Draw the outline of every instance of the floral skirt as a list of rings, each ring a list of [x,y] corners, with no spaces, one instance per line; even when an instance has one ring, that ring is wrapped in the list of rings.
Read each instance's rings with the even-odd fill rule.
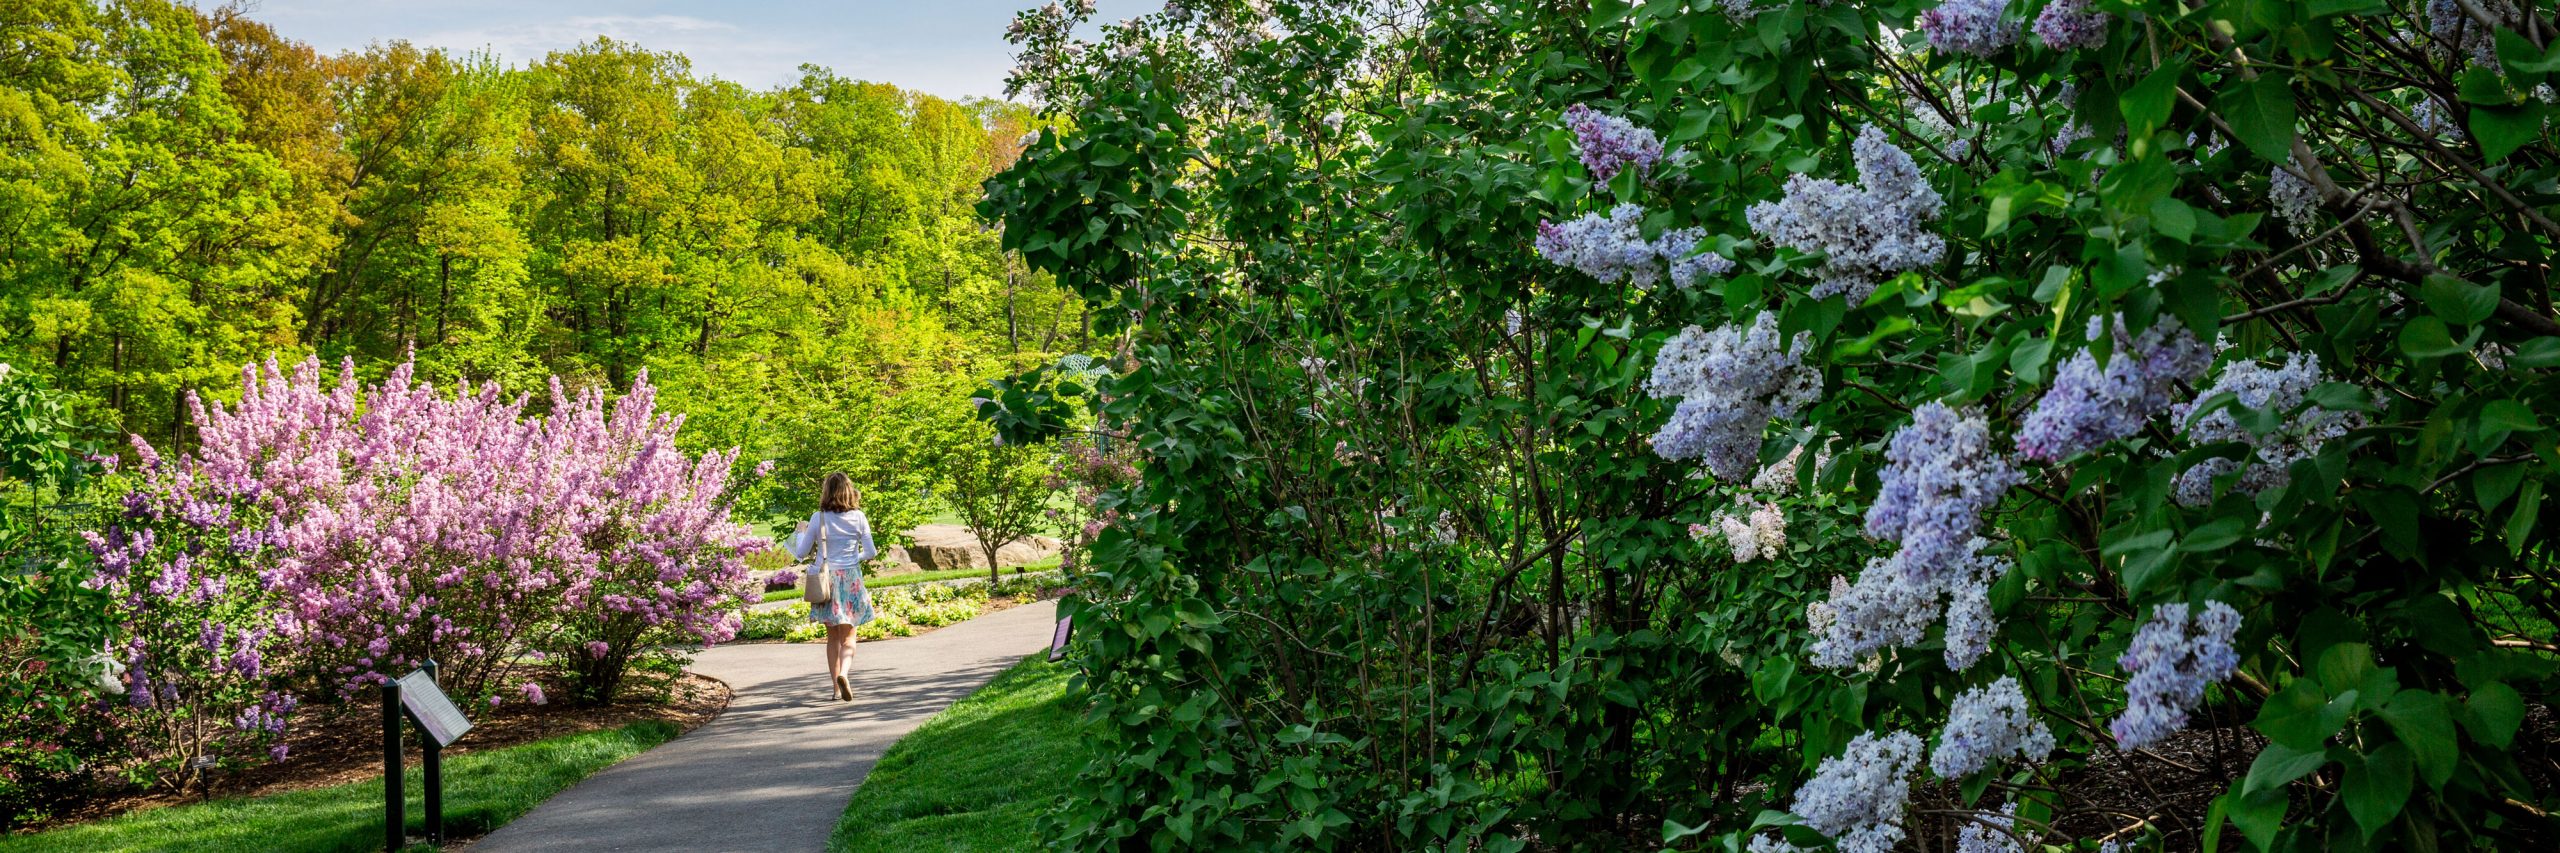
[[[811,605],[809,614],[812,621],[823,624],[858,626],[873,620],[875,616],[870,597],[862,581],[858,567],[849,568],[831,567],[812,567],[809,574],[813,578],[823,577],[832,586],[833,600],[827,603]]]

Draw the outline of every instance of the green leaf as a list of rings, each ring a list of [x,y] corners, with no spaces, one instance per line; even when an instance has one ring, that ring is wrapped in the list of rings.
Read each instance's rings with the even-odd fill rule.
[[[2528,480],[2522,488],[2517,508],[2504,529],[2505,540],[2511,554],[2520,554],[2527,543],[2527,539],[2538,516],[2543,490],[2543,483],[2538,480]]]
[[[2466,701],[2466,719],[2473,739],[2494,748],[2503,749],[2508,747],[2519,729],[2526,710],[2523,700],[2517,691],[2504,683],[2492,682],[2472,692]]]
[[[2517,346],[2515,353],[2506,359],[2509,366],[2529,368],[2545,368],[2560,366],[2560,337],[2543,337],[2531,340]]]
[[[2190,242],[2195,232],[2197,221],[2194,208],[2172,197],[2163,196],[2154,200],[2151,205],[2152,222],[2154,229],[2164,236],[2182,243]]]
[[[2353,692],[2329,699],[2313,679],[2297,679],[2272,696],[2263,704],[2253,725],[2272,740],[2306,750],[2319,748],[2344,727],[2356,701]]]
[[[2149,138],[2166,122],[2174,106],[2177,84],[2186,71],[2185,63],[2172,63],[2157,69],[2119,97],[2118,105],[2132,138]]]
[[[2290,163],[2292,144],[2296,136],[2297,112],[2288,74],[2271,70],[2251,80],[2237,82],[2227,88],[2216,98],[2215,105],[2243,144],[2263,159],[2276,163]]]
[[[2539,137],[2544,126],[2546,110],[2538,103],[2523,106],[2498,108],[2475,106],[2470,110],[2468,128],[2481,147],[2485,162],[2495,163]]]
[[[2179,540],[2177,550],[2190,553],[2201,553],[2219,550],[2239,541],[2254,532],[2254,520],[2236,516],[2225,516],[2189,531],[2187,535]]]
[[[2306,8],[2307,15],[2312,18],[2318,18],[2352,14],[2373,14],[2388,11],[2388,6],[2381,0],[2310,0]]]
[[[2485,320],[2494,313],[2500,299],[2498,288],[2493,285],[2474,285],[2452,276],[2434,275],[2428,277],[2421,288],[2420,295],[2430,311],[2448,323],[2459,325],[2473,325]]]
[[[2289,801],[2281,791],[2268,793],[2252,797],[2235,790],[2224,796],[2232,803],[2226,810],[2232,822],[2237,825],[2253,844],[2262,850],[2272,849]]]
[[[2420,690],[2405,690],[2380,709],[2380,714],[2413,755],[2416,767],[2430,786],[2439,789],[2450,779],[2457,763],[2458,746],[2452,720],[2442,694]]]
[[[2445,323],[2433,316],[2419,316],[2411,319],[2402,329],[2398,337],[2398,342],[2402,350],[2414,359],[2427,360],[2440,358],[2465,351],[2463,347],[2453,340]]]
[[[2366,678],[2378,669],[2370,646],[2363,643],[2337,643],[2322,651],[2316,665],[2319,683],[2332,696],[2354,689],[2363,684]]]
[[[2244,796],[2254,797],[2261,794],[2280,791],[2283,787],[2328,763],[2326,749],[2300,749],[2280,743],[2271,743],[2258,754],[2246,776]]]
[[[2486,466],[2475,472],[2472,478],[2473,490],[2483,513],[2493,511],[2514,493],[2526,473],[2523,465],[2513,464]]]
[[[2349,766],[2343,776],[2341,798],[2367,840],[2397,817],[2410,795],[2413,783],[2411,759],[2408,750],[2399,743],[2386,744],[2367,755],[2361,763]]]

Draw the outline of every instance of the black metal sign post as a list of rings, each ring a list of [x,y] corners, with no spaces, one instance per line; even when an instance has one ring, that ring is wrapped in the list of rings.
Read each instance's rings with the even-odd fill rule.
[[[441,691],[436,680],[438,667],[431,659],[419,670],[383,685],[386,815],[386,851],[396,851],[406,845],[400,721],[405,716],[420,729],[422,736],[422,765],[425,826],[429,843],[443,843],[440,750],[470,730],[471,724]]]
[[[406,846],[401,736],[402,686],[398,680],[384,682],[382,689],[386,824],[385,851],[395,853]]]

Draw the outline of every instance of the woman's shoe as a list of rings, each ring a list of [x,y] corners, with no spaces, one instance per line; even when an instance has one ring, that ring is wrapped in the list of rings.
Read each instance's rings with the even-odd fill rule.
[[[839,701],[851,701],[853,697],[848,680],[843,676],[839,675],[834,677],[833,682]]]

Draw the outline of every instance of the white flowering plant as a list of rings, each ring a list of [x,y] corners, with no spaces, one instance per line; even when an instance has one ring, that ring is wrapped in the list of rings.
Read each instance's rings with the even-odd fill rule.
[[[1065,848],[1677,849],[2393,848],[2457,837],[2476,847],[2556,843],[2554,777],[2532,763],[2554,734],[2525,711],[2552,696],[2560,602],[2545,492],[2559,474],[2559,326],[2550,292],[2560,14],[2508,0],[1777,0],[1419,3],[1178,1],[1080,42],[1073,9],[1025,15],[1016,84],[1061,121],[988,190],[1007,245],[1082,294],[1132,355],[1101,415],[1126,431],[1148,476],[1114,498],[1125,517],[1092,545],[1076,643],[1106,748],[1047,827]],[[1000,430],[1033,430],[1040,414],[996,406]]]

